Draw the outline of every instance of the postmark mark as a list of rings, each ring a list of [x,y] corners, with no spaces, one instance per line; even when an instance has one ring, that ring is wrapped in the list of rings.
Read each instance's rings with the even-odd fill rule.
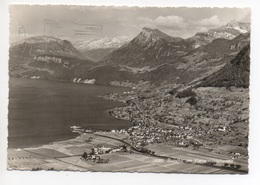
[[[85,23],[79,23],[74,21],[66,20],[60,20],[48,19],[44,19],[43,24],[43,35],[55,36],[74,35],[76,36],[93,35],[99,34],[103,32],[103,25],[99,24]]]

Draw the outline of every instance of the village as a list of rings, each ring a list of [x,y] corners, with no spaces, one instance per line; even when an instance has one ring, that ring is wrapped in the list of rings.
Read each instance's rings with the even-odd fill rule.
[[[141,148],[158,143],[163,143],[178,147],[187,147],[193,150],[203,150],[211,152],[224,153],[231,158],[237,158],[248,157],[247,149],[248,137],[248,105],[249,101],[247,89],[233,88],[231,91],[224,88],[199,88],[194,91],[196,100],[196,104],[192,105],[186,101],[190,98],[177,98],[165,91],[159,94],[139,91],[138,94],[132,91],[121,94],[114,93],[104,97],[113,100],[125,101],[125,107],[119,107],[109,111],[110,115],[120,119],[130,120],[134,126],[126,130],[129,135],[128,142],[137,148]],[[225,150],[230,147],[235,149],[231,150]]]

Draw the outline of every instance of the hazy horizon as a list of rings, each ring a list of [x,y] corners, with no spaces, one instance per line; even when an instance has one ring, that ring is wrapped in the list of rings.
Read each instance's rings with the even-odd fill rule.
[[[105,37],[119,37],[132,38],[138,34],[143,27],[156,28],[169,35],[175,37],[189,38],[198,32],[203,32],[213,28],[222,26],[233,20],[249,23],[251,14],[250,8],[190,8],[182,7],[178,8],[170,7],[163,8],[151,7],[139,8],[141,7],[126,7],[104,6],[71,6],[61,5],[57,6],[53,5],[12,5],[9,7],[10,13],[10,41],[16,41],[24,38],[26,32],[26,37],[38,35],[47,35],[54,36],[71,40],[87,40]]]

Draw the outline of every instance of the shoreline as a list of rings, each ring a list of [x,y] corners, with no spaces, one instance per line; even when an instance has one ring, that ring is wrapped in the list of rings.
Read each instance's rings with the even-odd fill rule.
[[[79,124],[80,127],[85,127],[88,129],[93,129],[99,131],[99,130],[104,131],[110,131],[113,129],[121,129],[125,128],[126,129],[132,126],[131,122],[129,120],[119,119],[110,116],[108,112],[112,109],[125,106],[122,101],[115,101],[113,102],[117,102],[111,106],[108,104],[111,104],[109,100],[105,98],[106,92],[111,93],[116,90],[116,93],[121,93],[121,92],[130,90],[130,88],[128,87],[121,87],[117,86],[109,85],[94,84],[94,85],[107,87],[111,87],[112,89],[107,89],[109,90],[101,92],[95,96],[101,101],[99,102],[103,102],[109,106],[104,108],[101,113],[105,120],[106,120],[107,117],[111,117],[104,122],[105,124],[101,123],[100,125],[96,124],[92,124],[92,122],[95,123],[95,121],[99,121],[101,119],[95,119],[88,121],[88,120]],[[20,141],[24,140],[25,142],[26,143],[21,142],[20,144],[15,142],[17,139],[14,134],[12,135],[9,134],[10,138],[10,141],[8,138],[7,148],[9,149],[30,148],[39,147],[43,145],[47,145],[52,143],[53,142],[62,141],[70,139],[72,139],[79,136],[78,132],[77,134],[71,133],[71,129],[69,127],[73,126],[76,124],[74,123],[71,124],[66,122],[66,124],[61,123],[61,125],[65,125],[60,129],[64,130],[65,128],[65,134],[60,134],[60,130],[56,133],[49,136],[48,134],[44,134],[45,137],[49,137],[49,139],[45,139],[41,140],[39,138],[36,142],[32,142],[29,140],[33,140],[34,137],[30,137],[30,134],[22,134],[19,139]],[[51,80],[39,79],[46,82],[63,82],[68,84],[73,84],[72,82],[56,81]],[[12,79],[15,81],[23,78],[9,78],[9,87],[12,82]],[[116,120],[121,120],[130,122],[129,123],[123,122],[123,123]],[[119,89],[115,89],[113,90],[113,87],[118,88],[125,88],[121,90]],[[109,124],[110,122],[114,128],[107,128],[110,127]],[[14,130],[13,134],[17,132],[14,126]],[[27,80],[32,80],[34,79],[25,78]],[[22,129],[22,132],[26,133],[26,131]],[[92,84],[88,84],[86,85],[90,85],[94,86]],[[10,119],[9,121],[9,126],[10,124]],[[81,85],[85,85],[87,84],[83,84]],[[87,111],[89,110],[85,110],[85,112]],[[29,144],[32,143],[32,145]],[[108,126],[105,125],[107,124]],[[123,125],[126,124],[125,126]]]
[[[51,142],[47,144],[34,145],[34,146],[27,147],[13,148],[7,148],[7,150],[15,150],[17,151],[25,149],[25,150],[28,149],[35,149],[48,146],[52,145],[59,142],[64,142],[74,139],[76,139],[82,135],[79,135],[70,139],[55,141]]]
[[[46,144],[41,144],[28,147],[11,148],[7,147],[7,150],[13,150],[30,149],[40,148],[42,147],[52,145],[56,143],[69,141],[70,140],[77,139],[81,137],[83,137],[81,136],[88,133],[95,134],[97,132],[113,133],[111,132],[114,130],[125,130],[125,128],[121,129],[115,129],[101,130],[97,130],[85,129],[79,126],[78,126],[72,125],[74,126],[70,126],[72,134],[73,133],[77,133],[78,135],[78,136],[70,138],[70,139],[61,140],[57,140]],[[116,116],[108,115],[118,120],[128,121],[132,124],[131,125],[129,128],[133,127],[132,123],[131,121],[126,119],[120,118],[114,117]],[[83,132],[75,130],[72,129],[84,129],[84,131]],[[110,110],[106,110],[106,112],[108,112],[114,109],[108,109]],[[117,100],[109,100],[111,101],[115,101]],[[75,127],[76,128],[71,128],[71,127]],[[124,106],[120,106],[118,107],[122,107]],[[122,101],[117,101],[119,102],[121,102]],[[8,147],[8,142],[7,145]],[[116,106],[115,108],[117,108]]]
[[[70,131],[74,133],[77,132],[78,134],[78,136],[68,139],[55,141],[45,144],[36,145],[28,147],[12,148],[8,148],[7,146],[7,150],[17,150],[15,151],[30,149],[34,149],[46,147],[59,143],[66,142],[72,140],[78,139],[84,135],[85,134],[95,134],[97,132],[110,133],[114,133],[111,131],[115,130],[119,130],[117,129],[113,129],[108,131],[106,130],[96,130],[85,129],[85,130],[84,132],[74,131],[76,132]],[[125,119],[121,119],[117,118],[115,119],[123,120]],[[118,129],[121,130],[125,130],[123,129]],[[88,130],[87,132],[85,131],[87,130]],[[83,129],[82,127],[81,129]]]
[[[76,83],[72,81],[67,80],[66,82],[66,80],[62,80],[48,79],[36,79],[28,77],[19,77],[11,76],[13,77],[9,77],[8,82],[9,83],[10,83],[10,79],[27,79],[32,80],[47,81],[62,83],[66,83],[78,85],[87,85],[87,86],[89,85],[94,86],[92,85],[101,86],[116,87],[129,89],[130,91],[130,89],[133,90],[133,87],[129,86],[115,85],[111,84],[95,83],[91,84],[93,83]],[[101,96],[103,96],[102,94]]]

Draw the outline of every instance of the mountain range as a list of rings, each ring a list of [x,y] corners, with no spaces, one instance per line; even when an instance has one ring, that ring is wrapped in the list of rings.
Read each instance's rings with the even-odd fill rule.
[[[23,57],[27,58],[32,56],[36,56],[42,54],[49,54],[62,56],[71,57],[75,57],[82,58],[81,54],[70,42],[66,40],[62,40],[58,38],[50,36],[33,36],[20,41],[15,43],[12,43],[10,49],[10,53],[12,57],[15,56]]]
[[[206,45],[214,40],[218,38],[228,39],[229,40],[233,39],[239,35],[241,34],[250,32],[250,23],[243,23],[233,20],[227,24],[218,28],[208,30],[207,32],[201,32],[197,33],[192,37],[187,39],[190,40],[195,41],[194,47],[196,48],[201,46],[202,45]]]
[[[47,36],[36,36],[28,38],[16,43],[12,44],[9,51],[9,73],[10,77],[35,78],[64,81],[70,81],[75,78],[79,76],[94,65],[93,61],[82,59],[84,58],[81,54],[70,42],[66,40],[62,40],[58,38]]]
[[[126,38],[107,38],[88,41],[79,41],[72,44],[68,41],[52,37],[42,36],[32,37],[11,45],[10,50],[9,73],[11,77],[22,77],[29,78],[34,77],[53,80],[77,82],[82,83],[90,79],[95,79],[95,83],[106,84],[120,84],[127,82],[131,85],[146,81],[152,84],[180,84],[195,85],[200,83],[206,77],[215,74],[236,58],[242,49],[250,44],[250,24],[233,21],[223,26],[203,33],[197,33],[193,37],[186,39],[170,36],[157,29],[143,28],[139,34],[130,41]],[[235,78],[241,78],[238,74]]]
[[[103,57],[107,55],[114,50],[122,46],[127,43],[130,39],[127,37],[118,37],[110,38],[107,37],[103,38],[99,38],[88,40],[80,40],[73,42],[73,46],[81,52],[83,56],[94,61],[98,61],[102,59]]]

